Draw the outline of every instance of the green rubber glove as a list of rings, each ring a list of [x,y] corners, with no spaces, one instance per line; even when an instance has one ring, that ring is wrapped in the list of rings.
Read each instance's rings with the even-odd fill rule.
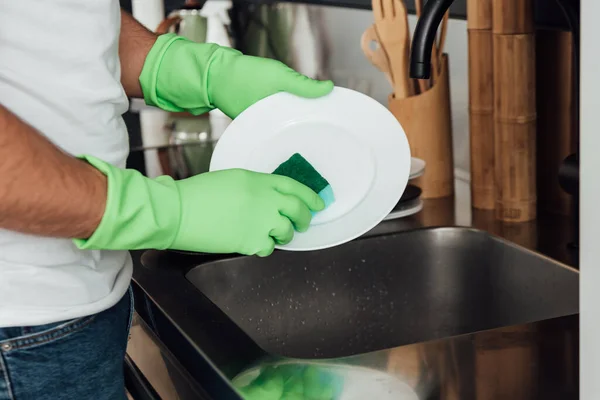
[[[176,181],[166,175],[152,180],[134,170],[120,169],[93,157],[83,157],[90,163],[106,175],[108,182],[108,193],[105,213],[95,233],[89,239],[73,239],[80,249],[128,250],[141,249],[171,249],[213,253],[237,253],[248,255],[269,256],[273,251],[275,244],[286,244],[292,240],[295,229],[302,232],[308,229],[311,219],[311,211],[321,211],[325,206],[320,197],[307,187],[290,178],[241,170],[228,170],[211,172]]]
[[[244,400],[336,400],[338,394],[341,390],[341,380],[334,375],[316,367],[310,366],[301,366],[290,364],[291,365],[270,366],[263,369],[258,377],[248,384],[242,384],[234,380],[233,384],[236,388]]]
[[[218,108],[231,118],[235,118],[248,107],[267,96],[283,91],[307,98],[315,98],[323,96],[331,92],[334,84],[330,81],[317,81],[302,75],[276,60],[242,55],[238,50],[207,43],[197,43],[175,34],[164,34],[159,37],[147,56],[139,79],[146,103],[173,112],[187,111],[197,115]]]

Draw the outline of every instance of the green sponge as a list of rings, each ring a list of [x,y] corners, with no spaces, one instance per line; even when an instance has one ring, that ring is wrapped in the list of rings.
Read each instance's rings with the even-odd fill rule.
[[[335,200],[332,189],[329,183],[304,157],[298,153],[294,153],[289,159],[278,166],[273,173],[273,174],[285,176],[289,177],[307,186],[317,193],[324,200],[326,207],[330,205]]]

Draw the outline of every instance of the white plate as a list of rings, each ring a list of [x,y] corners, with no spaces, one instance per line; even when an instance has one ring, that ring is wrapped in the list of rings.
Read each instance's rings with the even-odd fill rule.
[[[392,211],[384,220],[385,221],[396,219],[404,218],[415,214],[419,212],[423,209],[423,201],[418,198],[408,202],[401,207]]]
[[[214,149],[210,167],[210,171],[237,168],[272,174],[277,167],[295,153],[301,153],[331,184],[336,201],[325,210],[315,215],[308,231],[304,233],[296,233],[292,243],[277,248],[285,250],[302,251],[316,250],[335,246],[349,241],[369,231],[386,217],[399,200],[407,184],[411,165],[410,149],[405,133],[393,115],[381,104],[369,97],[353,90],[336,87],[331,94],[319,99],[305,99],[286,93],[278,93],[254,104],[237,117],[228,127]]]
[[[424,173],[425,168],[426,164],[424,160],[414,157],[412,157],[411,163],[411,167],[409,179],[410,180],[417,178],[423,175]]]

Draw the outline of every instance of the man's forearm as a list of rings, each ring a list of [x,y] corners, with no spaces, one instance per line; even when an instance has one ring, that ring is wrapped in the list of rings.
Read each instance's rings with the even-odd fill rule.
[[[146,57],[156,40],[157,36],[144,27],[129,14],[121,10],[121,28],[119,46],[119,54],[121,66],[121,82],[128,96],[133,97],[144,97],[140,86],[139,79]]]
[[[38,235],[71,238],[87,238],[93,233],[101,221],[106,203],[107,189],[106,177],[92,166],[61,151],[32,127],[21,120],[4,107],[0,106],[0,228]]]

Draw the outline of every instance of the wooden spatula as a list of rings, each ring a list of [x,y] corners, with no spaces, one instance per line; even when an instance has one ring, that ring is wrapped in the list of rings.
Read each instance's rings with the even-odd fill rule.
[[[392,87],[395,87],[388,56],[385,51],[380,42],[379,36],[378,36],[375,25],[371,25],[366,29],[361,38],[361,47],[367,59],[376,67],[385,74]]]
[[[407,11],[404,3],[400,0],[372,0],[372,6],[374,14],[376,30],[382,46],[390,61],[391,73],[394,83],[394,92],[396,98],[403,98],[408,97],[413,94],[413,90],[408,73],[409,67],[409,60],[410,38],[408,26]]]

